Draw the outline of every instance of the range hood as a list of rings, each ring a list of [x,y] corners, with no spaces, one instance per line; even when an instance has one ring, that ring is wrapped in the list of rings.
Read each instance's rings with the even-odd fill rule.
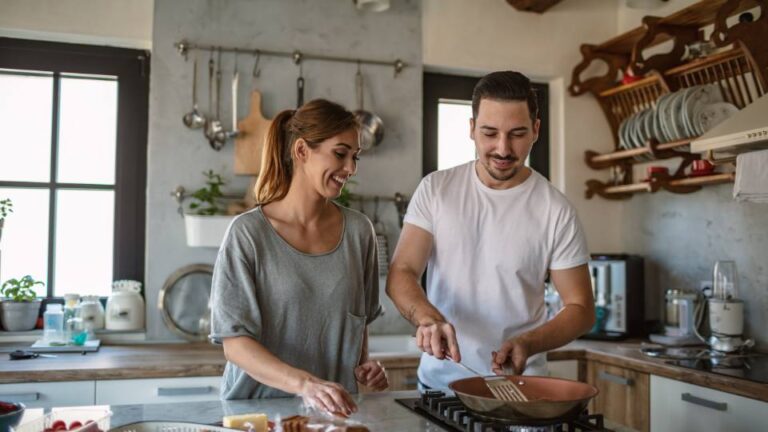
[[[733,154],[768,148],[768,95],[764,95],[719,124],[691,143],[691,152],[721,152]]]

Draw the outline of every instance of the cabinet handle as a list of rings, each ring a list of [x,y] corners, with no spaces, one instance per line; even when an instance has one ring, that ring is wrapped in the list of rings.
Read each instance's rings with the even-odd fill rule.
[[[0,394],[0,400],[11,402],[29,402],[36,401],[40,399],[40,393],[35,392],[31,393],[26,393],[4,394]]]
[[[727,411],[727,403],[723,402],[717,402],[695,396],[689,393],[684,393],[680,396],[682,400],[687,402],[723,412]]]
[[[628,378],[620,376],[603,371],[599,371],[598,375],[598,379],[610,382],[621,385],[628,386],[633,386],[635,381],[631,378]]]
[[[196,395],[207,394],[211,392],[212,388],[209,386],[204,386],[200,387],[157,387],[157,396],[179,396]]]
[[[403,385],[410,386],[414,386],[418,384],[418,378],[416,377],[406,377],[402,382]]]

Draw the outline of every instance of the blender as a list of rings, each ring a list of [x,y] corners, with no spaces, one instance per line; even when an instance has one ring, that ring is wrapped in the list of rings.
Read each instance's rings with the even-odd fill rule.
[[[708,299],[710,336],[706,341],[713,350],[726,353],[732,353],[752,346],[754,342],[750,339],[742,340],[744,323],[744,302],[738,298],[736,264],[732,261],[717,261],[714,268],[712,296]]]

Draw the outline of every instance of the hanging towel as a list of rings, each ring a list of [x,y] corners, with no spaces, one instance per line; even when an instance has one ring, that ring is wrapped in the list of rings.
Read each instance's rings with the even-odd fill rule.
[[[768,203],[768,150],[762,150],[753,152],[738,154],[736,162],[736,174],[733,193],[734,199],[738,201],[748,201],[760,203]]]

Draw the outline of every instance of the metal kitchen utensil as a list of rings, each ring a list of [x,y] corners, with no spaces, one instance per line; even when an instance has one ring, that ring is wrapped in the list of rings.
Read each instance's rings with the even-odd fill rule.
[[[226,141],[226,135],[220,119],[221,87],[221,51],[219,48],[218,51],[215,76],[216,74],[216,114],[214,118],[209,118],[206,124],[205,135],[208,140],[211,147],[217,151],[221,150]]]
[[[300,75],[297,79],[297,108],[301,107],[304,103],[304,92],[305,82],[303,76]]]
[[[221,427],[212,425],[187,422],[155,421],[142,421],[121,426],[110,430],[110,432],[235,432],[240,430]]]
[[[583,412],[590,400],[598,394],[598,389],[591,385],[576,381],[547,377],[512,375],[505,375],[516,382],[522,382],[526,389],[527,402],[500,400],[493,395],[482,377],[474,377],[458,380],[448,384],[450,388],[468,409],[482,416],[502,420],[523,422],[533,420],[547,420],[557,418],[569,419],[577,416]]]
[[[496,376],[485,376],[477,371],[460,362],[454,362],[466,370],[484,379],[485,382],[488,388],[495,397],[499,400],[525,402],[529,400],[522,391],[517,386],[514,382],[507,379],[508,375]],[[522,385],[525,383],[520,380],[520,384]]]
[[[387,240],[385,225],[379,220],[379,198],[377,195],[374,199],[374,209],[373,224],[376,237],[379,273],[380,276],[386,276],[388,272],[389,260],[388,238]]]
[[[193,63],[193,73],[192,96],[193,110],[187,113],[183,117],[183,122],[189,129],[197,129],[201,128],[205,125],[206,119],[199,111],[197,99],[197,90],[196,92],[197,84],[197,56],[195,56]]]
[[[172,331],[190,341],[202,341],[206,340],[210,331],[210,310],[209,306],[213,266],[206,264],[195,264],[180,268],[168,277],[161,289],[158,300],[158,308],[167,327]]]
[[[383,140],[384,132],[383,120],[375,114],[364,109],[364,81],[359,61],[355,79],[357,102],[358,108],[354,113],[361,126],[360,137],[360,146],[363,150],[367,150],[376,146]]]
[[[237,113],[238,95],[237,96],[238,91],[239,81],[238,61],[237,53],[235,53],[234,69],[233,74],[231,88],[232,116],[232,129],[228,131],[224,131],[225,135],[225,139],[233,139],[239,136],[239,132],[237,127],[238,117]]]

